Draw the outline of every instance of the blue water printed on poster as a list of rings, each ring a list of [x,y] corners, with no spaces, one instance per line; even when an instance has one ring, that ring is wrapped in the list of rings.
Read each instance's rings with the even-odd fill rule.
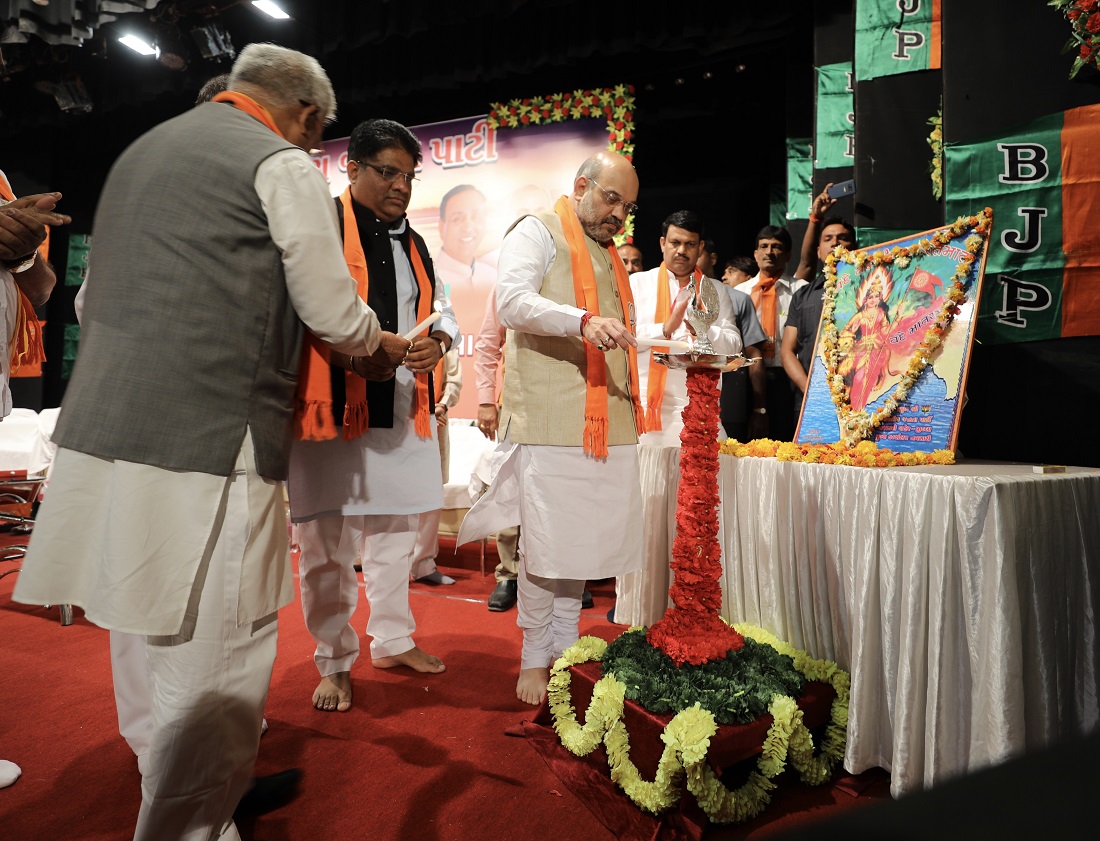
[[[956,400],[948,400],[946,383],[929,366],[893,417],[882,423],[873,439],[878,446],[898,452],[929,452],[935,449],[949,449]],[[814,363],[816,370],[810,381],[810,397],[803,412],[798,438],[799,443],[808,444],[835,443],[841,438],[837,414],[827,389],[824,363],[819,356]],[[888,396],[884,396],[869,405],[868,411],[872,413],[884,404]]]

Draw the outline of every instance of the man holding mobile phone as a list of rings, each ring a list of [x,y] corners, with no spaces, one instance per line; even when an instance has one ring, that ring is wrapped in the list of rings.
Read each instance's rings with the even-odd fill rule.
[[[795,274],[796,278],[811,281],[793,295],[782,337],[780,356],[783,367],[796,391],[794,405],[794,422],[797,426],[812,360],[817,331],[823,307],[824,261],[837,245],[851,250],[856,247],[855,231],[851,224],[840,216],[825,216],[836,202],[834,185],[830,182],[821,193],[814,198],[803,243],[799,266]]]

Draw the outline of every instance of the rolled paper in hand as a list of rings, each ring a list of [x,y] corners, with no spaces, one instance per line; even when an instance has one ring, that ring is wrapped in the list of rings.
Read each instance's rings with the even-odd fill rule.
[[[432,324],[441,317],[441,312],[434,312],[418,324],[410,331],[404,335],[404,339],[411,342],[426,328]]]
[[[690,351],[691,345],[687,342],[675,340],[636,337],[639,351],[655,347],[666,347],[673,351]]]

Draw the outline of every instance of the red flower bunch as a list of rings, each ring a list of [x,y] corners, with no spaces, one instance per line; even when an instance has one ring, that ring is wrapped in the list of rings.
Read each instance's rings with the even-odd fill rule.
[[[674,606],[668,609],[664,617],[649,628],[647,638],[650,644],[666,653],[678,666],[687,663],[698,665],[724,658],[728,652],[743,647],[744,639],[721,619],[721,551],[717,539],[719,499],[717,476],[718,468],[718,370],[689,368],[687,372],[688,404],[682,412],[683,428],[681,435],[680,480],[677,497],[676,534],[673,544],[671,565],[675,580],[669,592]]]
[[[1062,52],[1077,52],[1069,75],[1072,79],[1086,64],[1093,64],[1100,68],[1100,10],[1098,0],[1054,0],[1049,4],[1057,7],[1072,25],[1072,35]]]

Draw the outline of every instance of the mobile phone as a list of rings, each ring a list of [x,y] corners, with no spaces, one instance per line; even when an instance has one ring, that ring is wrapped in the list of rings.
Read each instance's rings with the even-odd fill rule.
[[[829,197],[834,200],[846,196],[854,194],[855,190],[855,182],[853,178],[839,183],[833,184],[827,191]]]

